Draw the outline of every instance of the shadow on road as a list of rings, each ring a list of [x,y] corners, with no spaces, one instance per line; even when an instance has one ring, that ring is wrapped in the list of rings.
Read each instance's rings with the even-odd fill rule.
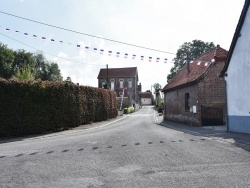
[[[169,128],[185,133],[190,134],[196,136],[201,136],[206,137],[223,142],[229,143],[233,145],[241,148],[249,152],[250,152],[250,135],[248,134],[240,133],[228,132],[224,129],[219,129],[215,127],[214,128],[200,127],[196,127],[188,125],[178,123],[167,121],[163,121],[158,124],[160,125]]]

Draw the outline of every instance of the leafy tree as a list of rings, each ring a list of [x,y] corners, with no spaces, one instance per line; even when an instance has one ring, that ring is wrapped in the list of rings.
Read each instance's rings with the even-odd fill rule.
[[[52,63],[48,63],[48,72],[49,72],[48,76],[48,80],[51,81],[62,81],[63,79],[63,77],[61,75],[60,70],[57,63],[51,62]]]
[[[28,66],[27,68],[23,68],[23,69],[17,71],[16,76],[17,78],[22,79],[34,79],[34,77],[31,72],[31,70]]]
[[[14,57],[15,55],[14,61],[12,67],[13,65],[13,70],[15,75],[20,71],[25,71],[23,70],[29,68],[30,73],[34,76],[35,76],[36,72],[35,63],[36,65],[36,63],[33,57],[33,54],[24,50],[18,50],[14,52]]]
[[[159,83],[155,83],[153,86],[155,91],[154,94],[155,92],[156,106],[158,105],[158,101],[161,97],[160,93],[161,89],[161,85]]]
[[[161,85],[159,83],[155,83],[154,85],[153,83],[153,86],[155,90],[155,91],[161,89]]]
[[[72,82],[71,77],[68,76],[65,81],[66,82],[70,82],[71,83]]]
[[[13,68],[12,68],[14,60],[14,54],[13,50],[7,48],[7,45],[5,45],[1,43],[0,44],[0,77],[8,79],[9,78],[11,78],[14,73],[13,72]]]
[[[62,81],[62,77],[57,63],[51,62],[47,60],[41,52],[39,52],[35,54],[28,52],[22,49],[22,50],[13,51],[13,50],[7,48],[7,45],[0,43],[0,77],[7,79],[11,78],[12,77],[16,77],[22,79],[28,78],[29,79],[37,79],[53,81]]]
[[[184,65],[186,61],[190,61],[195,59],[197,58],[204,53],[215,47],[214,43],[212,42],[204,42],[200,40],[194,40],[191,42],[186,42],[182,45],[180,47],[177,52],[176,57],[174,62],[174,66],[171,68],[170,73],[167,77],[167,82],[169,82],[173,77]]]

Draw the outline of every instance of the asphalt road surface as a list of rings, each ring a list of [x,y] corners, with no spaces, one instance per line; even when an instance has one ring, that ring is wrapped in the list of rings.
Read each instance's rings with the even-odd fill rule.
[[[243,149],[230,144],[199,136],[192,135],[179,131],[163,127],[155,123],[155,113],[152,107],[144,107],[138,112],[128,115],[116,120],[112,123],[103,122],[96,127],[88,129],[68,131],[54,134],[23,139],[18,141],[2,143],[0,145],[0,188],[15,187],[23,187],[27,188],[44,187],[74,187],[89,188],[102,187],[127,188],[140,187],[144,188],[165,187],[174,187],[178,188],[183,187],[193,188],[198,187],[250,187],[250,153]]]

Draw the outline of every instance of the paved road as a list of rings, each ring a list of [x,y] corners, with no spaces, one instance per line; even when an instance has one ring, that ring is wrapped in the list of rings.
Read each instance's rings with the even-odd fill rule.
[[[126,187],[130,188],[135,187],[179,187],[250,187],[250,152],[238,147],[201,136],[189,134],[176,130],[161,126],[155,123],[155,115],[152,107],[145,107],[137,113],[125,116],[112,123],[103,123],[94,128],[82,130],[77,130],[32,138],[24,139],[19,141],[4,143],[0,144],[0,187],[23,187],[27,188],[42,187],[84,187],[88,188],[101,187],[110,187],[119,188]]]

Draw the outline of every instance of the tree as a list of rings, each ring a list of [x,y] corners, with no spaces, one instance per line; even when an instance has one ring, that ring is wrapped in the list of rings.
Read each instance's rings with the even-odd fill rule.
[[[0,43],[0,77],[7,79],[14,77],[16,77],[22,79],[28,78],[29,79],[36,79],[54,81],[62,81],[63,79],[61,75],[60,70],[57,63],[51,62],[47,60],[46,59],[42,53],[40,52],[34,54],[26,51],[22,49],[22,50],[13,51],[13,50],[7,48],[7,45]]]
[[[68,76],[65,81],[66,82],[72,83],[70,82],[72,82],[71,77]]]
[[[155,83],[154,85],[153,83],[153,86],[155,90],[155,91],[159,89],[161,89],[161,85],[159,83]]]
[[[184,66],[185,62],[193,60],[197,58],[204,53],[215,47],[214,43],[212,42],[204,42],[200,40],[194,40],[191,42],[186,42],[182,45],[180,47],[177,52],[176,57],[174,60],[174,66],[171,68],[170,73],[167,77],[167,82],[169,83],[170,81],[177,72]]]
[[[1,43],[0,44],[0,77],[7,79],[11,78],[13,74],[13,70],[12,65],[13,67],[14,57],[15,57],[14,54],[13,50],[7,48],[7,45],[5,45]]]
[[[13,70],[16,77],[19,71],[23,71],[28,68],[33,77],[35,77],[36,71],[36,66],[35,68],[36,63],[33,57],[33,54],[24,50],[18,50],[14,52],[14,56],[15,56],[13,64]]]
[[[17,71],[16,76],[17,78],[22,79],[29,79],[33,80],[34,78],[34,76],[33,76],[29,67],[25,68],[21,68],[23,69]]]
[[[36,73],[35,75],[35,79],[47,80],[52,81],[62,81],[63,79],[61,75],[60,70],[57,63],[51,62],[47,60],[46,59],[42,53],[38,52],[38,53],[33,55],[33,59],[34,58],[36,63],[35,64]]]
[[[154,94],[155,92],[156,106],[158,106],[158,100],[161,99],[160,90],[161,92],[161,85],[159,83],[155,83],[153,86],[155,91]]]
[[[49,81],[62,81],[63,79],[63,77],[61,75],[60,70],[57,63],[52,62],[48,64],[49,77],[48,78]]]

